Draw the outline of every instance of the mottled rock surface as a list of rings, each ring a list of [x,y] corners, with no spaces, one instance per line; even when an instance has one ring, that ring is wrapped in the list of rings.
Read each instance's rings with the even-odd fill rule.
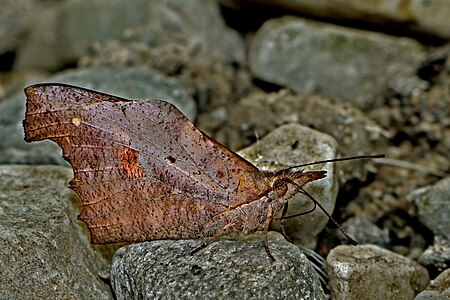
[[[76,220],[79,210],[79,201],[75,194],[67,188],[67,183],[72,177],[72,171],[67,168],[52,166],[0,166],[0,217],[0,260],[2,264],[0,271],[0,299],[114,299],[108,287],[98,275],[107,271],[108,265],[92,248],[80,222]]]
[[[269,237],[269,248],[276,260],[272,263],[263,248],[263,234],[257,234],[248,236],[235,240],[231,240],[224,237],[193,255],[189,253],[202,242],[193,240],[175,241],[155,241],[131,245],[118,250],[114,256],[111,272],[111,282],[117,299],[277,299],[326,299],[316,274],[306,257],[297,246],[289,243],[279,234],[271,233]]]

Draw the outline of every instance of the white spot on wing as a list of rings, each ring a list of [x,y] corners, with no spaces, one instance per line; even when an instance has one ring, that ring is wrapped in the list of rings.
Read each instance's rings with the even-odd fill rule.
[[[77,127],[79,127],[81,124],[81,117],[73,117],[71,121],[72,121],[73,124]]]

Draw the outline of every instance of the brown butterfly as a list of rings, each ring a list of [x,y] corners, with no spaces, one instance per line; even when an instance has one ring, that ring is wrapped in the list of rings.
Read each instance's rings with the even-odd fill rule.
[[[250,233],[262,228],[266,234],[275,213],[283,209],[289,199],[307,183],[326,177],[326,171],[308,171],[288,169],[275,172],[262,171],[232,151],[212,139],[193,125],[173,104],[160,100],[129,100],[82,88],[63,84],[38,84],[26,88],[27,103],[24,124],[26,142],[50,139],[61,146],[64,158],[73,166],[74,176],[69,185],[80,197],[83,205],[79,218],[89,227],[92,243],[99,244],[121,242],[136,242],[161,239],[178,239],[207,238],[203,247],[221,235],[231,233]]]

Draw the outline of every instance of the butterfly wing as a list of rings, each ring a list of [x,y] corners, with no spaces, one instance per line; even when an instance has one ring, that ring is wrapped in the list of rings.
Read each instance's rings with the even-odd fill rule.
[[[133,101],[73,86],[58,84],[41,84],[26,88],[27,106],[24,124],[26,142],[49,139],[59,144],[63,151],[64,158],[72,165],[74,172],[71,188],[81,197],[83,207],[79,218],[85,222],[90,230],[93,243],[104,243],[124,241],[134,242],[147,240],[169,238],[190,238],[210,236],[218,230],[210,225],[218,215],[242,204],[258,199],[268,191],[269,184],[262,173],[254,166],[230,150],[211,139],[197,128],[172,104],[159,100]]]

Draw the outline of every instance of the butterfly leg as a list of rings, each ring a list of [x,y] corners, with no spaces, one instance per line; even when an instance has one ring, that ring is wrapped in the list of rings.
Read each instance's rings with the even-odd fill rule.
[[[288,209],[288,203],[287,201],[283,207],[283,209],[282,214],[280,220],[280,225],[282,233],[285,239],[290,242],[293,243],[292,239],[291,239],[287,233],[286,229],[284,225],[284,219],[286,216]]]
[[[199,251],[203,249],[213,242],[221,236],[230,228],[237,225],[236,224],[235,222],[234,222],[226,224],[223,228],[222,228],[218,231],[212,236],[207,239],[201,244],[189,253],[192,255]]]
[[[269,228],[271,222],[273,218],[273,209],[272,204],[270,204],[267,211],[266,218],[264,222],[264,246],[265,250],[271,261],[275,261],[275,259],[271,253],[269,247],[267,235]]]

